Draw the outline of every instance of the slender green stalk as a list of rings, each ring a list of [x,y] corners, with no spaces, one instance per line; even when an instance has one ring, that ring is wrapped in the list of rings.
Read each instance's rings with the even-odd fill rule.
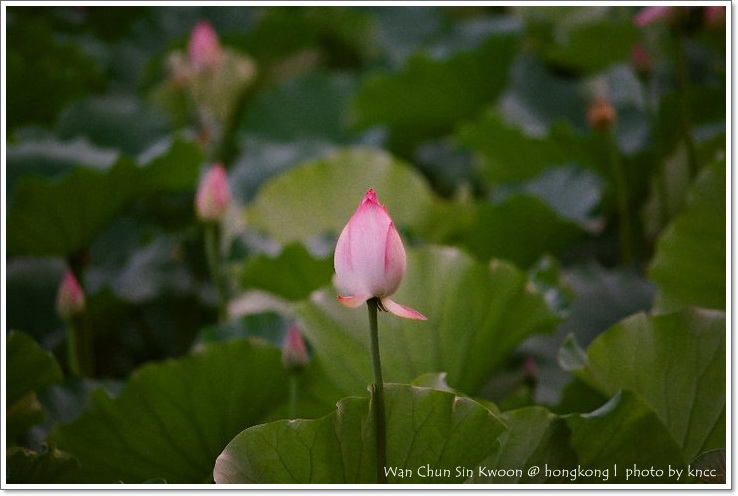
[[[73,319],[66,320],[67,342],[67,359],[69,368],[72,375],[77,376],[82,376],[78,350],[79,346],[79,339],[78,330],[73,321]]]
[[[227,321],[227,290],[224,278],[221,269],[219,250],[219,238],[218,225],[210,222],[205,224],[204,228],[206,256],[212,280],[216,287],[218,292],[218,308],[219,320],[221,323]]]
[[[648,77],[644,82],[646,89],[645,107],[650,123],[651,132],[654,152],[654,161],[656,165],[656,171],[655,178],[658,197],[658,204],[661,223],[661,227],[665,226],[668,222],[669,208],[669,194],[668,190],[666,164],[664,161],[661,140],[661,132],[657,104],[655,99],[652,95],[654,85],[651,77]]]
[[[297,409],[298,387],[298,379],[297,374],[294,370],[289,373],[289,414],[291,419],[297,418]]]
[[[692,132],[692,128],[689,95],[689,79],[686,56],[684,35],[681,29],[677,29],[674,34],[675,53],[675,57],[677,72],[677,79],[678,97],[681,109],[681,123],[683,138],[686,146],[688,166],[691,180],[695,178],[698,172],[697,155]]]
[[[89,334],[85,326],[85,322],[82,315],[76,315],[66,320],[67,340],[67,358],[70,371],[73,375],[83,377],[94,377],[94,355],[93,344]]]
[[[370,325],[371,351],[372,361],[374,376],[374,382],[372,386],[372,402],[375,420],[376,450],[377,448],[377,483],[387,483],[385,472],[386,460],[386,433],[385,414],[383,390],[383,383],[379,347],[377,314],[379,306],[379,302],[375,297],[367,301]]]
[[[619,221],[619,242],[621,259],[625,264],[629,265],[633,263],[632,242],[632,235],[628,205],[628,200],[627,185],[623,167],[612,130],[606,130],[605,137],[607,144],[609,159],[615,185],[615,189]]]

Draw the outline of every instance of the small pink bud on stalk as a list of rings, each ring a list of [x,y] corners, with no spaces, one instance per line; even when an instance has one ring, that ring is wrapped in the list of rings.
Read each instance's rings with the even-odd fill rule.
[[[615,110],[607,99],[603,97],[598,97],[590,104],[587,115],[590,126],[596,130],[601,132],[608,131],[616,120],[616,114]]]
[[[222,164],[217,164],[210,167],[201,181],[198,187],[195,200],[196,213],[199,219],[204,222],[219,222],[223,217],[229,205],[231,197],[226,171]]]
[[[288,331],[285,337],[282,347],[282,361],[285,368],[289,370],[298,370],[308,364],[308,357],[307,348],[303,338],[297,326],[293,324]]]
[[[354,308],[373,298],[378,298],[380,309],[385,310],[404,318],[427,320],[425,316],[413,309],[394,302],[390,297],[398,288],[406,270],[406,254],[401,240],[392,220],[384,206],[379,203],[373,189],[369,189],[361,203],[342,231],[338,239],[334,257],[334,266],[336,273],[336,285],[343,296],[339,296],[338,300],[347,307]]]
[[[196,72],[205,69],[210,69],[219,65],[222,59],[223,53],[218,37],[216,33],[209,22],[205,21],[200,21],[193,29],[190,38],[188,48],[188,53],[191,66]]]
[[[651,76],[653,66],[651,58],[648,52],[642,44],[636,44],[632,47],[631,58],[631,63],[638,75],[645,79]]]
[[[670,6],[652,6],[650,7],[646,7],[642,9],[634,16],[633,21],[636,26],[640,27],[644,27],[646,26],[662,20],[669,20],[672,14],[672,10],[676,7]]]
[[[726,6],[706,6],[704,13],[704,19],[705,25],[709,28],[715,28],[724,27],[726,20]]]
[[[58,290],[56,304],[56,308],[59,315],[66,321],[68,321],[75,316],[81,314],[85,308],[85,296],[83,291],[76,278],[71,270],[67,270],[63,277]]]

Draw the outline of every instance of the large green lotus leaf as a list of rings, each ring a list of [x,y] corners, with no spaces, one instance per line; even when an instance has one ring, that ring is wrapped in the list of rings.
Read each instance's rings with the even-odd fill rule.
[[[62,451],[51,445],[45,452],[38,452],[25,448],[10,448],[7,455],[7,476],[6,483],[13,484],[66,484],[79,482],[78,478],[80,465],[78,461],[68,453]]]
[[[480,203],[475,206],[473,220],[458,234],[455,242],[468,250],[480,259],[485,260],[494,257],[507,259],[521,266],[530,266],[545,253],[557,254],[583,235],[584,231],[578,223],[561,217],[540,198],[517,193],[511,195],[499,204]]]
[[[28,175],[34,175],[50,178],[61,177],[72,170],[77,166],[82,164],[89,167],[103,170],[113,166],[119,153],[114,150],[97,148],[85,140],[78,140],[67,142],[47,137],[34,139],[30,139],[8,146],[6,155],[7,177],[7,196],[11,197],[16,182],[22,177]]]
[[[61,381],[62,377],[61,369],[52,354],[40,347],[32,337],[19,331],[11,331],[7,337],[7,378],[6,443],[10,444],[16,441],[27,432],[30,427],[43,421],[46,414],[39,402],[36,392],[51,384]]]
[[[119,480],[135,483],[154,478],[164,478],[171,483],[208,483],[215,459],[229,441],[240,431],[259,422],[269,410],[286,398],[287,375],[281,363],[279,349],[261,342],[244,340],[203,346],[197,353],[183,358],[145,366],[134,373],[125,389],[114,400],[101,390],[92,396],[90,407],[73,422],[59,426],[50,437],[62,449],[71,453],[80,460],[85,481],[93,483],[111,483]]]
[[[17,331],[11,331],[7,337],[7,348],[6,352],[7,362],[7,405],[10,406],[28,393],[37,390],[54,383],[62,380],[62,372],[56,360],[51,353],[40,347],[33,338],[24,333]]]
[[[286,78],[315,64],[324,63],[333,68],[352,68],[374,53],[373,49],[374,39],[372,35],[373,19],[369,12],[347,6],[306,6],[300,9],[284,9],[279,6],[254,9],[248,23],[254,26],[244,30],[245,22],[229,22],[229,27],[239,35],[229,37],[245,52],[254,58],[260,67],[271,69],[273,79]],[[232,17],[231,11],[248,9],[222,9],[226,16]]]
[[[247,213],[249,224],[268,233],[278,240],[284,242],[310,239],[325,233],[338,234],[360,203],[368,188],[374,188],[381,203],[386,205],[396,224],[402,227],[416,225],[425,215],[432,202],[432,193],[421,175],[383,151],[357,148],[343,150],[333,153],[322,159],[311,161],[296,167],[274,178],[263,186]]]
[[[358,126],[383,125],[389,127],[391,148],[405,155],[423,140],[438,137],[452,130],[459,121],[475,117],[485,105],[492,103],[497,97],[507,81],[509,68],[519,42],[519,36],[509,34],[494,36],[474,50],[459,52],[444,60],[437,60],[421,54],[412,57],[401,71],[393,74],[379,73],[366,80],[359,90],[355,100],[355,111]]]
[[[473,395],[487,381],[497,365],[524,339],[535,333],[551,332],[558,320],[556,314],[548,309],[543,296],[528,282],[525,274],[510,264],[500,261],[483,264],[476,262],[462,252],[452,248],[427,247],[408,251],[408,270],[400,289],[392,299],[416,309],[428,317],[427,321],[404,320],[388,313],[379,315],[379,337],[384,381],[407,383],[427,372],[446,372],[449,385],[456,390]],[[313,360],[323,379],[313,390],[317,394],[330,383],[334,391],[325,396],[326,403],[332,403],[342,396],[363,394],[372,376],[369,354],[369,332],[367,312],[364,308],[348,309],[338,303],[333,288],[312,293],[310,300],[299,305],[297,309],[300,324],[313,349]],[[341,396],[334,397],[335,391],[340,391]]]
[[[578,131],[584,131],[589,128],[586,120],[587,104],[585,96],[578,85],[572,84],[571,80],[553,73],[536,54],[523,52],[516,59],[511,72],[510,83],[506,92],[504,109],[505,115],[511,123],[516,123],[527,131],[539,135],[545,135],[554,123],[565,121]]]
[[[110,170],[102,171],[79,167],[56,182],[36,177],[25,177],[18,181],[10,202],[7,223],[8,230],[7,247],[9,255],[23,254],[42,255],[67,255],[89,244],[96,235],[132,200],[142,193],[159,190],[173,190],[184,189],[194,185],[198,177],[202,154],[195,144],[175,140],[167,151],[142,166],[138,166],[128,158],[122,156]]]
[[[229,170],[229,182],[233,196],[241,205],[249,204],[257,195],[262,185],[276,176],[291,168],[297,163],[323,157],[335,147],[323,141],[307,140],[280,142],[272,141],[251,135],[245,135],[240,139],[241,154],[234,159]]]
[[[658,241],[656,253],[649,269],[650,276],[659,287],[656,306],[660,310],[668,311],[691,305],[724,310],[726,303],[726,165],[723,161],[711,164],[694,184],[688,204],[669,226]]]
[[[333,142],[347,142],[350,138],[347,127],[347,112],[349,100],[356,86],[355,79],[345,73],[333,75],[323,72],[314,72],[300,78],[288,80],[276,88],[268,91],[256,99],[243,124],[246,131],[253,134],[270,138],[276,141],[284,142],[317,139],[322,139]]]
[[[67,107],[61,115],[56,125],[56,132],[62,139],[85,137],[98,146],[117,149],[129,156],[135,156],[145,150],[158,140],[163,139],[170,130],[169,123],[165,115],[132,95],[119,95],[115,96],[94,96],[78,101]]]
[[[53,122],[64,105],[91,92],[101,91],[106,85],[99,66],[79,44],[55,31],[54,24],[61,24],[50,11],[47,15],[33,14],[34,9],[24,9],[20,6],[14,6],[6,17],[7,35],[7,51],[5,59],[7,71],[7,93],[12,96],[7,100],[7,113],[8,137],[19,126],[36,124],[47,125]]]
[[[376,483],[376,466],[374,422],[369,398],[347,398],[339,401],[337,410],[327,416],[313,420],[283,420],[246,429],[231,441],[216,461],[214,475],[215,483]],[[456,472],[456,467],[475,467],[497,444],[499,436],[505,429],[503,422],[493,413],[475,401],[449,392],[400,384],[385,384],[387,434],[387,469],[396,471],[388,474],[388,483],[462,483],[464,475]],[[424,477],[428,467],[442,471]]]
[[[627,16],[614,21],[611,17],[607,19],[584,23],[571,27],[554,43],[546,44],[544,51],[545,57],[550,61],[557,63],[572,69],[587,72],[596,72],[606,69],[609,65],[617,62],[629,60],[633,45],[638,41],[639,33],[638,29]]]
[[[292,317],[273,311],[265,311],[257,313],[250,313],[236,319],[232,318],[226,322],[214,324],[201,329],[193,344],[193,349],[204,344],[250,338],[258,338],[263,339],[276,345],[281,344],[286,333],[293,321]]]
[[[329,283],[333,272],[332,258],[317,259],[312,256],[302,244],[298,243],[286,245],[278,256],[272,257],[265,255],[259,255],[248,260],[241,274],[241,285],[242,289],[256,288],[268,291],[290,300],[298,300],[307,297],[312,291]]]
[[[716,311],[691,309],[673,313],[649,317],[643,314],[637,314],[622,321],[595,339],[587,350],[586,362],[573,367],[575,373],[593,387],[609,397],[622,390],[634,391],[658,416],[681,448],[685,460],[690,461],[700,453],[709,449],[725,447],[725,420],[726,330],[725,313]]]
[[[600,470],[591,477],[579,478],[575,482],[602,483],[637,483],[650,482],[673,483],[680,482],[674,477],[669,477],[668,467],[684,472],[686,464],[681,454],[680,448],[669,431],[652,409],[635,394],[629,391],[623,391],[618,393],[602,407],[590,413],[568,415],[565,419],[571,431],[570,444],[577,454],[580,463],[583,469]],[[628,474],[627,470],[632,470],[638,466],[641,470],[652,468],[662,470],[661,475],[642,472]]]
[[[505,117],[498,111],[491,111],[476,120],[461,127],[457,135],[457,141],[480,154],[480,168],[485,177],[492,181],[505,181],[529,179],[543,172],[547,166],[574,163],[585,164],[588,160],[579,138],[569,125],[562,123],[555,126],[546,136],[531,136],[519,127],[506,121]]]
[[[533,406],[505,412],[500,416],[508,429],[500,436],[500,443],[493,453],[480,464],[468,482],[489,484],[536,483],[564,483],[568,481],[561,477],[561,472],[547,473],[544,469],[529,471],[532,467],[546,467],[552,471],[576,465],[576,455],[568,445],[569,431],[563,420],[543,407]]]

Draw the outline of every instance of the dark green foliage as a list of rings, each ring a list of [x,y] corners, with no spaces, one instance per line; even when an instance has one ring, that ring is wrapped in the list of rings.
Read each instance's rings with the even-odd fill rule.
[[[377,480],[367,310],[342,307],[332,284],[335,241],[369,188],[373,188],[402,238],[408,264],[392,300],[426,314],[428,321],[408,320],[383,311],[378,318],[388,431],[388,478],[391,483],[510,484],[724,483],[726,479],[728,233],[726,19],[708,17],[706,6],[674,7],[670,17],[639,28],[632,20],[641,8],[626,6],[182,6],[12,6],[7,8],[6,285],[6,485],[42,484],[373,483]],[[58,285],[66,269],[75,272],[87,300],[82,321],[94,350],[94,373],[82,378],[69,373],[69,327],[55,312]],[[203,171],[220,160],[227,171],[232,202],[214,230],[197,219],[195,197]],[[201,69],[188,55],[191,31],[202,20],[211,24],[228,61]],[[291,328],[306,340],[307,363],[297,371],[284,369],[279,349]],[[612,107],[604,124],[587,114],[598,97]],[[632,49],[638,43],[649,53],[649,67],[634,66]],[[630,225],[632,260],[619,240]],[[628,473],[633,467],[663,469],[665,473]],[[703,470],[698,476],[675,475],[689,466]]]

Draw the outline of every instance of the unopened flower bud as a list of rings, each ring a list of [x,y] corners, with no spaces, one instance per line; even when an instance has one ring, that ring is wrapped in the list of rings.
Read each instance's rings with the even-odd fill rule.
[[[56,308],[59,315],[63,320],[68,320],[84,311],[85,307],[85,296],[83,291],[76,278],[71,270],[67,270],[63,277],[58,290],[56,304]]]
[[[709,28],[719,28],[724,26],[726,21],[726,10],[725,6],[706,6],[704,13],[704,21],[705,25]]]
[[[633,21],[636,26],[640,27],[644,27],[662,20],[668,21],[672,15],[675,7],[671,6],[652,6],[650,7],[646,7],[642,9],[634,16]]]
[[[380,308],[404,318],[426,320],[425,316],[413,309],[394,302],[390,297],[398,288],[406,270],[406,254],[400,237],[386,208],[379,203],[373,189],[369,189],[361,203],[342,231],[337,242],[334,258],[334,266],[336,274],[336,285],[342,294],[338,299],[345,306],[355,308],[372,298],[377,298],[380,302]]]
[[[284,367],[290,370],[295,370],[304,367],[308,362],[308,355],[306,345],[302,336],[297,326],[293,324],[288,331],[285,337],[282,347],[282,360]]]
[[[188,53],[191,66],[196,71],[215,67],[220,64],[223,54],[221,46],[217,35],[209,22],[205,21],[200,21],[193,29],[190,38],[188,48]]]
[[[225,168],[220,164],[212,165],[200,182],[196,195],[195,202],[196,212],[199,219],[204,222],[219,222],[223,217],[229,205],[231,197]]]
[[[607,99],[602,97],[598,97],[590,105],[588,111],[588,120],[591,127],[598,131],[605,131],[609,130],[616,119],[616,114],[615,110]]]
[[[642,78],[647,79],[651,75],[653,67],[651,57],[642,44],[636,44],[632,47],[631,58],[631,63],[637,74]]]

